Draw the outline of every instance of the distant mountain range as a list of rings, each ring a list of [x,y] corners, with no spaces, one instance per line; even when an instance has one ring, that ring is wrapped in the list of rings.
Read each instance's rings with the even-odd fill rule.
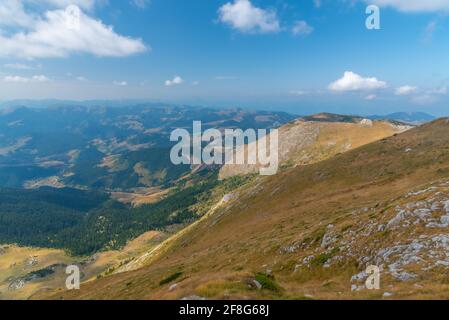
[[[422,112],[396,112],[398,113],[394,113],[386,115],[377,115],[369,116],[368,118],[372,120],[392,120],[399,121],[411,124],[420,124],[428,122],[436,119],[437,118],[429,114]]]
[[[162,104],[141,104],[124,107],[57,105],[45,108],[9,107],[0,112],[0,187],[24,188],[37,188],[41,186],[70,187],[80,188],[125,191],[140,188],[166,186],[191,171],[190,166],[176,166],[172,164],[169,157],[172,144],[169,139],[171,131],[178,128],[191,128],[193,121],[202,121],[204,129],[211,128],[239,128],[245,130],[249,128],[263,129],[277,127],[294,119],[293,115],[281,112],[254,111],[239,109],[224,110]]]
[[[84,101],[62,100],[53,99],[41,100],[28,100],[0,101],[0,110],[14,109],[20,107],[36,108],[73,107],[106,107],[110,108],[117,107],[128,107],[131,105],[142,105],[154,107],[169,106],[169,104],[161,102],[153,102],[141,100],[88,100]],[[318,115],[333,115],[332,119],[328,119],[325,121],[340,122],[348,122],[349,119],[356,118],[367,118],[373,120],[392,120],[399,121],[411,124],[420,124],[431,121],[436,119],[436,117],[430,114],[423,112],[394,112],[394,113],[383,115],[357,116],[345,115],[339,115],[339,117],[334,117],[337,115],[330,113],[321,113]],[[205,108],[189,106],[182,106],[188,108],[205,109]],[[315,115],[304,117],[315,117]],[[300,117],[298,114],[294,117]],[[215,110],[223,110],[218,108]],[[208,108],[209,110],[215,108]]]
[[[392,121],[396,121],[408,124],[419,125],[436,119],[437,118],[427,113],[421,112],[397,112],[392,114],[382,115],[363,116],[355,115],[343,115],[328,113],[321,113],[303,117],[304,121],[323,122],[335,122],[354,123],[358,123],[364,119],[377,120],[381,121],[384,120]]]

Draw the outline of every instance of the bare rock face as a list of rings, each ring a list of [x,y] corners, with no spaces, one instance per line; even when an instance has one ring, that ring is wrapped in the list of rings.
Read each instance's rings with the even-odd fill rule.
[[[36,256],[30,256],[28,260],[26,262],[26,267],[31,268],[37,265],[38,265],[39,261],[38,262],[38,257]]]
[[[396,280],[402,282],[415,281],[426,273],[437,272],[440,268],[447,269],[449,265],[449,238],[447,231],[449,224],[449,217],[447,213],[449,206],[449,181],[435,183],[427,188],[406,194],[402,199],[398,200],[400,204],[393,208],[393,212],[380,217],[381,221],[390,216],[385,228],[394,236],[395,242],[391,245],[386,245],[381,242],[373,242],[358,249],[355,245],[363,241],[360,237],[361,233],[355,234],[350,231],[343,233],[343,239],[352,236],[351,240],[343,240],[347,246],[342,246],[344,252],[358,253],[358,261],[363,266],[371,264],[379,266]],[[365,235],[376,236],[369,224],[365,224],[363,228],[368,229]],[[352,280],[363,280],[362,273],[354,276]],[[386,230],[377,227],[377,233],[381,233]]]
[[[0,256],[6,253],[7,249],[8,248],[4,246],[0,246]]]
[[[317,262],[317,257],[321,258],[323,268],[332,268],[338,266],[342,262],[355,259],[360,267],[359,272],[352,276],[350,282],[352,292],[366,291],[365,282],[369,275],[365,270],[369,266],[378,266],[383,279],[390,279],[394,283],[405,283],[418,284],[423,279],[430,278],[449,269],[449,237],[448,233],[449,223],[449,180],[445,181],[438,180],[425,187],[405,194],[388,204],[388,210],[383,210],[378,207],[356,209],[351,215],[359,217],[359,221],[346,230],[330,224],[324,230],[320,244],[310,244],[310,249],[314,249],[314,255],[310,256],[310,250],[300,242],[296,243],[291,246],[282,248],[281,254],[298,254],[298,262],[293,271],[298,273],[309,269],[313,261]]]
[[[374,123],[373,122],[372,120],[368,119],[364,119],[360,121],[360,125],[367,127],[372,127]]]
[[[179,285],[178,284],[174,284],[170,286],[169,289],[170,293],[172,291],[176,291],[174,290],[178,289]]]
[[[322,243],[321,244],[321,248],[325,249],[329,248],[332,244],[334,244],[337,239],[337,237],[332,231],[332,230],[334,227],[333,225],[329,225],[327,228],[327,232],[326,233],[323,237]]]
[[[19,290],[25,287],[25,281],[20,279],[18,280],[16,280],[12,281],[8,287],[8,290],[13,291]]]

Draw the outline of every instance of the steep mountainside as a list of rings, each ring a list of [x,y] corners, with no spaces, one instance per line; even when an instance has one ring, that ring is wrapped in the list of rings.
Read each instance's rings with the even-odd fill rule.
[[[385,138],[409,129],[412,127],[387,121],[372,121],[358,117],[328,114],[324,113],[302,118],[282,126],[279,131],[279,161],[282,166],[287,166],[306,165],[318,162],[369,143]],[[237,175],[256,173],[261,165],[239,165],[227,164],[220,169],[220,178],[225,178]]]
[[[194,295],[209,298],[388,298],[449,298],[447,281],[449,260],[446,253],[449,249],[448,229],[449,199],[449,118],[436,121],[345,153],[319,163],[289,169],[275,176],[257,179],[253,185],[242,189],[227,202],[176,238],[148,254],[139,263],[141,268],[134,271],[122,273],[83,285],[79,292],[57,292],[52,298],[180,298]],[[365,290],[362,284],[366,276],[363,272],[368,264],[376,264],[382,269],[381,290],[375,291]]]

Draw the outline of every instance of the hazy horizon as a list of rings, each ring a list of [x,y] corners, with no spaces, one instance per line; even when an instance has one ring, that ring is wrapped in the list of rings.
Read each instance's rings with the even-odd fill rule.
[[[371,113],[367,110],[362,110],[365,112],[360,112],[356,109],[349,109],[344,107],[332,106],[301,108],[286,105],[282,106],[263,106],[239,104],[215,104],[211,103],[203,104],[188,103],[164,101],[130,99],[116,100],[101,99],[83,100],[74,100],[42,99],[38,100],[30,99],[16,99],[18,100],[0,101],[0,108],[17,107],[34,107],[39,108],[65,106],[88,106],[93,107],[98,106],[115,107],[136,106],[140,104],[166,104],[174,106],[187,106],[197,108],[226,109],[231,109],[236,108],[250,110],[286,112],[298,116],[303,116],[321,113],[330,113],[350,115],[369,116],[382,116],[397,113],[405,113],[409,114],[418,113],[424,113],[436,117],[440,117],[449,116],[449,113],[439,112],[433,108],[431,111],[417,108],[412,110],[405,108],[400,108],[396,109],[390,108],[373,108]]]

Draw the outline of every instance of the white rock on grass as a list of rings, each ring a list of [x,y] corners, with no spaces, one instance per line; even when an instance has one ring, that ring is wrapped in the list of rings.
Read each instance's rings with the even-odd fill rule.
[[[449,200],[448,200],[444,202],[443,201],[445,211],[448,213],[449,213]]]
[[[416,275],[406,272],[400,272],[402,273],[397,273],[392,275],[398,280],[403,281],[403,282],[412,280],[416,278]]]
[[[178,284],[174,284],[169,287],[169,291],[173,291],[177,289],[178,288]]]
[[[390,229],[402,222],[406,217],[406,212],[403,210],[402,210],[392,219],[387,223],[387,229]]]
[[[445,225],[449,225],[449,215],[444,215],[446,216],[442,216],[440,219],[441,224]]]
[[[351,282],[355,282],[358,281],[356,282],[364,281],[368,276],[368,274],[364,271],[352,276],[351,278]]]
[[[256,287],[259,291],[260,290],[262,289],[262,285],[256,280],[252,280],[252,282]]]
[[[181,299],[181,300],[186,301],[201,301],[206,300],[206,298],[195,295],[190,295],[192,296],[188,296]]]

